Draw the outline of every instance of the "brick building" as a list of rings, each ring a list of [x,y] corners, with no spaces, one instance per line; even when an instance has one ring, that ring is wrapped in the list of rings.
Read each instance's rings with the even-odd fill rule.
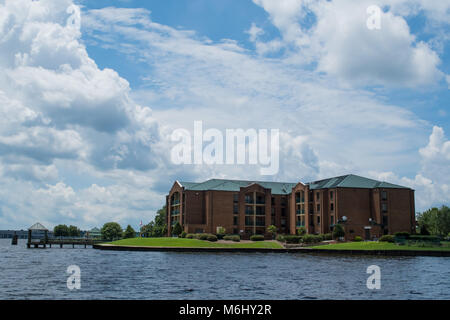
[[[415,232],[415,222],[414,189],[353,175],[347,175],[306,183],[290,183],[213,179],[198,183],[186,182],[175,182],[166,198],[168,226],[168,235],[172,234],[172,226],[178,221],[187,233],[216,233],[218,227],[224,227],[227,233],[240,234],[244,239],[253,234],[263,234],[267,236],[267,226],[274,224],[278,229],[278,233],[295,234],[299,227],[305,227],[308,233],[314,234],[331,232],[334,225],[338,223],[344,226],[347,238],[351,239],[358,235],[365,239],[370,239],[386,234],[392,234],[399,231]]]

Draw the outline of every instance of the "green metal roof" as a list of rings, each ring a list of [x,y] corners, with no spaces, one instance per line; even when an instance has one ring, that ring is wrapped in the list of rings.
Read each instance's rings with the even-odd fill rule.
[[[261,181],[230,180],[220,179],[213,179],[198,183],[186,182],[179,182],[187,190],[195,190],[202,191],[207,190],[230,191],[236,192],[240,191],[240,187],[246,187],[250,185],[255,183],[260,185],[265,188],[271,189],[272,194],[278,194],[285,195],[289,194],[296,183],[275,182]]]
[[[203,191],[207,190],[228,191],[239,192],[241,187],[246,187],[252,184],[258,184],[267,189],[271,189],[272,194],[286,195],[290,193],[297,183],[259,181],[237,180],[215,179],[211,179],[206,181],[197,183],[191,182],[179,182],[186,190],[194,190]],[[307,183],[311,190],[319,189],[336,188],[391,188],[410,189],[406,187],[385,182],[375,180],[351,174]]]
[[[309,184],[311,190],[317,189],[332,188],[370,188],[368,189],[377,188],[392,188],[409,189],[409,188],[402,186],[367,178],[351,174],[349,175],[342,176],[311,182]]]

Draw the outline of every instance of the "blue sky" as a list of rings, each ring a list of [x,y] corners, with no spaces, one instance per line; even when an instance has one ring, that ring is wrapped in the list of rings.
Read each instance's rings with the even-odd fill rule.
[[[74,1],[70,0],[0,1],[0,68],[0,114],[0,228],[24,228],[39,220],[50,227],[60,223],[71,223],[87,229],[112,220],[135,226],[141,221],[149,221],[164,203],[165,195],[175,179],[196,181],[212,178],[233,178],[284,181],[307,181],[351,173],[408,186],[416,190],[416,206],[418,210],[450,202],[450,92],[450,1],[400,0],[353,1],[349,0],[260,0]],[[179,128],[193,131],[193,122],[203,120],[204,127],[222,130],[239,128],[280,129],[280,171],[274,176],[260,176],[259,166],[195,165],[174,165],[170,160],[172,131]],[[370,31],[366,26],[368,6],[380,6],[380,29]]]

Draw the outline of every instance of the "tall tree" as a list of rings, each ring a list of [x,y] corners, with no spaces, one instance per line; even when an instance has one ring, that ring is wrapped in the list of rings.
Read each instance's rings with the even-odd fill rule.
[[[166,206],[164,206],[164,207],[158,210],[155,217],[154,221],[152,221],[148,224],[142,227],[141,231],[147,237],[162,237],[166,235],[167,233],[166,211]]]
[[[81,232],[79,228],[75,226],[71,225],[68,228],[68,230],[69,236],[74,237],[79,237]]]
[[[57,237],[65,237],[69,236],[69,227],[66,225],[61,224],[54,227],[54,236]]]
[[[124,232],[123,237],[126,238],[134,238],[136,237],[136,233],[134,229],[130,226],[132,225],[128,225],[125,231]]]
[[[110,241],[121,238],[123,232],[121,227],[118,223],[114,222],[108,222],[110,223],[105,223],[101,230],[102,237],[104,240],[108,240]]]
[[[440,208],[432,208],[418,215],[417,219],[421,233],[429,233],[433,235],[447,236],[450,232],[450,208],[444,205]]]

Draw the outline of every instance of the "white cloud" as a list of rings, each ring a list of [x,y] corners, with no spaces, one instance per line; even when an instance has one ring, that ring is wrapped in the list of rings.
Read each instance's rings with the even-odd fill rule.
[[[434,206],[439,206],[443,204],[448,204],[450,200],[450,182],[448,178],[450,175],[450,142],[445,136],[444,130],[440,127],[434,126],[427,145],[419,150],[421,158],[421,168],[414,178],[400,177],[392,172],[371,172],[371,175],[376,178],[401,184],[408,186],[416,190],[416,211],[422,211]]]
[[[317,70],[353,85],[374,85],[415,87],[434,84],[442,78],[443,74],[438,68],[441,61],[437,53],[433,51],[429,44],[416,40],[412,34],[405,19],[401,14],[411,14],[417,6],[436,13],[437,8],[417,1],[413,7],[401,1],[395,1],[392,10],[385,12],[381,12],[381,30],[371,30],[366,26],[366,22],[369,17],[366,10],[370,6],[375,4],[382,8],[392,4],[388,1],[363,1],[341,0],[325,1],[283,0],[279,1],[253,0],[256,4],[260,5],[270,14],[271,20],[281,33],[285,47],[289,48],[290,59],[298,63],[306,63],[317,62]],[[315,20],[310,26],[302,23],[308,15],[313,15]],[[449,4],[437,6],[442,9],[450,8]]]
[[[48,227],[61,222],[72,222],[83,227],[102,224],[108,220],[135,221],[154,212],[163,202],[162,195],[148,189],[154,181],[147,179],[147,185],[143,187],[130,171],[139,170],[149,170],[158,167],[164,154],[153,149],[159,142],[159,130],[150,108],[138,105],[129,97],[130,89],[128,82],[111,69],[100,69],[89,56],[81,40],[79,9],[68,0],[56,1],[45,0],[37,1],[0,1],[0,107],[0,189],[0,224],[5,227],[25,226],[38,220],[49,223]],[[84,180],[104,181],[107,186],[103,187],[92,183],[86,187]]]

